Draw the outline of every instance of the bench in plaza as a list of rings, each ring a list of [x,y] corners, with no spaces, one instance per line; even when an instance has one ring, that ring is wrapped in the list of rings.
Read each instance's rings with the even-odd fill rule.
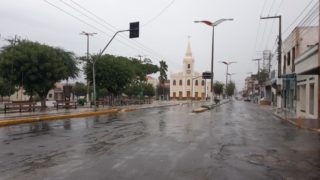
[[[57,100],[55,101],[57,102],[53,103],[57,110],[60,108],[68,108],[66,109],[72,108],[76,109],[78,104],[76,101],[69,101],[61,100]]]
[[[106,104],[107,106],[107,101],[101,100],[97,100],[96,102],[96,106],[99,107],[99,105],[102,105],[103,108]],[[94,101],[91,101],[90,103],[90,107],[92,107],[94,105]]]
[[[36,104],[36,102],[30,101],[13,101],[9,103],[5,103],[4,106],[4,111],[5,113],[12,112],[34,112],[37,107]]]

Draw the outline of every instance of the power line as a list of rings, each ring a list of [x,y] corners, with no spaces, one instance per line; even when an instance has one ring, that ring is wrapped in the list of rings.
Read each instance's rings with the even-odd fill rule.
[[[46,0],[42,0],[45,2],[61,11],[76,19],[81,22],[87,25],[88,26],[89,26],[101,32],[106,34],[106,35],[111,36],[109,35],[104,32],[104,31],[97,27],[88,23],[85,21],[75,16],[59,7],[51,3]]]
[[[263,28],[263,32],[261,42],[260,40],[260,45],[261,43],[260,47],[262,44],[262,49],[263,47],[262,43],[263,45],[263,43],[265,39],[265,35],[267,28],[268,30],[269,25],[269,21],[267,21],[263,24],[265,24],[265,28]],[[270,8],[268,13],[268,17],[270,15],[272,7],[273,7],[275,0],[273,0]]]
[[[175,0],[172,0],[168,5],[164,7],[161,11],[152,18],[147,21],[147,22],[142,25],[142,27],[144,27],[151,23],[164,13],[168,8],[174,4]]]
[[[259,20],[259,23],[257,31],[255,40],[253,53],[252,58],[253,59],[254,58],[254,54],[256,53],[257,48],[257,44],[260,30],[261,26],[261,20]],[[265,0],[261,10],[260,15],[261,16],[265,8],[267,0]]]
[[[272,22],[271,28],[269,32],[268,39],[267,37],[267,42],[265,47],[267,47],[264,49],[267,49],[268,46],[271,38],[270,38],[274,30],[273,27],[274,27],[275,19],[273,19]],[[279,11],[282,5],[283,1],[284,0],[281,0],[281,1],[278,7],[276,13],[275,11],[275,15],[278,14]]]
[[[316,5],[311,9],[310,10],[306,15],[299,23],[297,26],[298,27],[307,27],[303,29],[302,29],[300,33],[300,36],[302,36],[309,31],[308,25],[309,26],[315,25],[313,23],[319,16],[318,12],[319,10],[317,6],[318,6],[318,4],[314,4]],[[294,37],[291,41],[290,43],[295,42],[297,39],[297,37]]]
[[[101,21],[107,24],[115,30],[113,31],[117,31],[120,29],[118,29],[114,26],[106,21],[102,18],[101,18],[93,13],[87,9],[85,8],[81,5],[73,0],[70,0],[71,2],[79,7],[83,10],[90,14]]]
[[[309,7],[312,3],[314,1],[310,1],[308,4],[300,13],[294,20],[283,32],[284,35],[297,21]]]
[[[268,15],[270,15],[272,9],[274,5],[275,0],[273,0],[270,8],[269,11]]]
[[[114,31],[118,31],[118,28],[117,28],[102,18],[98,16],[91,11],[87,9],[80,4],[74,1],[75,0],[70,0],[71,2],[77,6],[91,15],[100,21],[111,27]],[[163,56],[152,49],[142,44],[135,40],[131,40],[130,42],[132,43],[133,42],[138,46],[139,46],[144,49],[145,49],[150,52],[148,53],[149,55],[151,51],[152,53],[150,54],[155,54],[157,56],[162,58],[159,59],[166,59],[173,63],[177,65],[176,62],[172,61],[168,58],[163,57]],[[126,40],[128,40],[127,38],[120,34],[120,36]],[[111,29],[105,26],[103,27],[106,27],[107,29]]]
[[[112,33],[115,33],[111,28],[101,23],[95,19],[89,16],[77,9],[71,5],[67,3],[62,0],[60,0],[61,2],[74,10],[78,12],[84,16],[95,22],[104,27],[107,29],[112,31]],[[116,31],[118,31],[117,28],[116,28],[110,24],[105,21],[102,21],[105,23],[110,26],[114,29],[116,29]],[[121,38],[125,40],[127,40],[126,36],[125,38],[124,35],[120,35]],[[100,20],[103,18],[100,18],[92,13],[89,13],[95,16],[94,17],[98,18]],[[84,9],[86,8],[82,7],[80,8]],[[78,2],[77,5],[79,5]],[[87,12],[89,12],[88,10]],[[141,45],[140,46],[141,48]]]
[[[76,16],[55,5],[51,3],[46,0],[43,1],[45,2],[61,11],[66,14],[67,14],[72,17],[85,24],[88,26],[92,27],[93,28],[110,37],[112,36],[110,35],[101,29],[91,24]],[[124,42],[117,39],[117,41],[118,41],[127,46],[132,48],[133,49],[137,49],[135,50],[141,51],[141,49],[139,49],[126,43],[124,43]],[[154,57],[157,57],[156,55],[151,55],[154,54],[147,51],[148,50],[142,49],[146,52],[148,52],[148,54]],[[159,57],[157,58],[162,59],[164,58]],[[108,27],[103,26],[106,28]],[[161,60],[157,60],[159,61]]]
[[[90,27],[91,27],[110,37],[112,36],[110,35],[104,31],[97,27],[87,22],[82,19],[81,19],[74,15],[70,13],[55,5],[51,3],[46,0],[42,0],[45,2],[56,8],[61,11],[65,13],[74,18]],[[121,42],[121,43],[130,47],[130,45],[126,44],[119,40],[116,40]],[[136,48],[131,46],[133,48],[137,50],[140,50]]]
[[[102,18],[98,16],[91,11],[87,9],[80,4],[72,0],[69,0],[73,3],[82,9],[96,18],[106,24],[112,28],[113,28],[114,31],[118,31],[119,29],[106,21]],[[159,55],[159,54],[150,48],[147,47],[140,43],[135,40],[133,40],[133,41],[141,46],[143,46],[143,47],[148,49]],[[119,35],[122,36],[123,38],[123,35]],[[160,56],[162,56],[161,54]],[[127,38],[126,39],[127,41]]]

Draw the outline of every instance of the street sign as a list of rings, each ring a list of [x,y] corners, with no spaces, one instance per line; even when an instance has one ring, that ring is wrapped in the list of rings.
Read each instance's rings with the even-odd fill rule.
[[[202,78],[205,79],[211,79],[211,72],[203,72],[202,74]]]
[[[138,38],[139,36],[139,22],[134,22],[130,23],[130,32],[129,37],[132,38]]]

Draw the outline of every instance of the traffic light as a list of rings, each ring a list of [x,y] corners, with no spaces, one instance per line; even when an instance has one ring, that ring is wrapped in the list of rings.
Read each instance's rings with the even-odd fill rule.
[[[202,74],[202,78],[205,79],[211,79],[211,72],[203,72]]]
[[[139,36],[139,22],[133,22],[131,23],[130,24],[130,31],[129,38],[138,38]]]

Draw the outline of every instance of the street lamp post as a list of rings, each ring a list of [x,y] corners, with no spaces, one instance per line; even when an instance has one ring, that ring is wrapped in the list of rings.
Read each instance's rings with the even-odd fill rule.
[[[83,31],[84,32],[80,33],[80,35],[84,35],[87,36],[87,52],[86,56],[87,64],[88,66],[89,60],[89,37],[98,34],[96,33],[90,33]],[[89,102],[89,95],[90,89],[89,84],[89,80],[87,77],[87,90],[86,101]]]
[[[232,75],[235,75],[237,73],[228,73],[228,74],[230,77],[230,81],[229,82],[233,81],[232,80]]]
[[[227,87],[228,79],[228,74],[229,76],[228,70],[228,66],[234,63],[237,63],[233,61],[233,62],[222,61],[218,61],[226,65],[227,66],[226,75],[226,85]]]
[[[211,60],[211,93],[212,91],[211,97],[212,95],[211,100],[211,104],[213,104],[213,95],[214,97],[213,84],[214,76],[213,72],[214,58],[214,30],[215,26],[216,26],[225,21],[232,21],[234,20],[230,18],[228,19],[221,19],[214,22],[213,22],[206,20],[198,21],[194,21],[194,23],[203,23],[212,27],[212,43]]]

